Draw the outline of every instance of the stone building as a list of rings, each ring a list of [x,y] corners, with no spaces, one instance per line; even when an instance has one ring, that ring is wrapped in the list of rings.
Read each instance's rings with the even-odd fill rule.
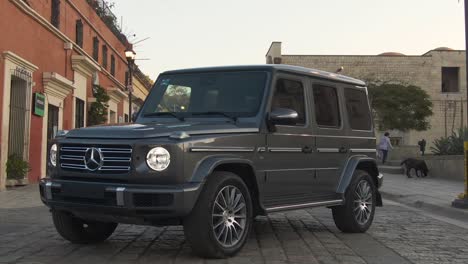
[[[298,55],[282,54],[281,47],[281,42],[273,42],[266,55],[266,63],[288,64],[335,72],[367,81],[388,81],[419,86],[429,94],[434,105],[433,110],[434,114],[430,119],[431,128],[427,131],[411,131],[404,133],[397,131],[392,131],[393,141],[400,145],[417,145],[418,140],[425,138],[429,148],[434,139],[447,135],[451,135],[452,131],[457,131],[461,127],[467,127],[466,98],[466,83],[465,50],[454,50],[444,47],[433,49],[421,55],[406,55],[395,52],[389,52],[376,55]]]
[[[130,45],[116,24],[116,19],[103,0],[1,0],[0,5],[0,31],[2,35],[0,43],[0,121],[2,126],[0,130],[0,190],[5,187],[6,175],[6,163],[10,154],[16,154],[30,163],[31,169],[28,176],[29,182],[34,182],[45,176],[48,141],[55,136],[58,130],[66,130],[86,126],[89,106],[95,99],[93,95],[93,87],[98,84],[106,90],[110,97],[107,121],[111,123],[129,121],[128,96],[126,89],[127,63],[124,52]],[[141,104],[152,85],[137,68],[134,80],[134,101]]]

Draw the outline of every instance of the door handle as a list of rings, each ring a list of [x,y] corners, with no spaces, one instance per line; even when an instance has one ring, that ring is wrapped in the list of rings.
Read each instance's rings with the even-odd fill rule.
[[[348,151],[348,149],[344,147],[340,147],[339,149],[339,153],[347,153]]]
[[[312,147],[308,146],[304,146],[302,149],[302,152],[305,153],[312,153],[313,150]]]

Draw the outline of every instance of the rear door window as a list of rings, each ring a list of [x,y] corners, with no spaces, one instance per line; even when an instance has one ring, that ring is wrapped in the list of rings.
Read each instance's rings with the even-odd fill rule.
[[[314,100],[315,110],[315,115],[316,121],[318,126],[322,127],[339,128],[341,124],[340,112],[339,107],[338,100],[338,96],[336,88],[327,86],[320,84],[314,84],[313,87]]]
[[[348,88],[344,91],[346,106],[347,113],[351,129],[356,130],[371,130],[371,116],[368,103],[367,96],[366,92],[364,90],[360,90]]]

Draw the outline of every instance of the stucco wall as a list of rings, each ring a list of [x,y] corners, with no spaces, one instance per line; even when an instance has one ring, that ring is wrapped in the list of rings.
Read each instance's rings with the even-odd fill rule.
[[[421,159],[424,159],[428,167],[429,171],[429,175],[432,177],[447,179],[451,180],[464,181],[464,155],[451,155],[449,156],[425,156]]]

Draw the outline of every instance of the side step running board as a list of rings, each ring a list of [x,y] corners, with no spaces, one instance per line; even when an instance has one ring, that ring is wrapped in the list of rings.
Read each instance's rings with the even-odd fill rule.
[[[329,206],[342,205],[344,201],[342,199],[338,199],[336,200],[325,201],[297,204],[291,205],[279,206],[268,208],[265,210],[268,212],[273,212],[289,210],[294,210],[312,207],[325,206]]]

